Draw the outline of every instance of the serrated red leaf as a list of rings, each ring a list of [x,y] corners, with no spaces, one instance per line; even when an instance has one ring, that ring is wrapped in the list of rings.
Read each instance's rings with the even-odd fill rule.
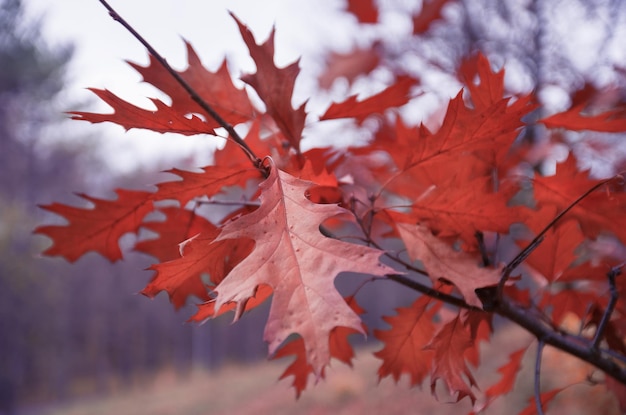
[[[221,126],[206,114],[199,104],[192,99],[189,94],[155,58],[150,55],[150,64],[145,67],[130,63],[143,77],[145,81],[167,94],[172,99],[172,104],[168,105],[157,99],[151,99],[157,110],[147,110],[128,103],[107,90],[90,89],[115,110],[113,114],[100,114],[75,111],[69,113],[74,115],[74,119],[84,120],[94,123],[109,121],[121,125],[126,129],[141,128],[163,133],[167,132],[191,135],[206,133],[213,134],[213,130]],[[254,115],[254,111],[245,91],[234,86],[225,63],[214,73],[203,67],[197,55],[190,44],[186,43],[189,67],[184,71],[178,73],[198,94],[208,104],[227,122],[234,125],[251,119]],[[202,114],[203,119],[196,115]]]
[[[509,361],[498,369],[498,371],[502,376],[499,381],[488,388],[485,392],[485,402],[478,407],[473,408],[475,412],[483,411],[499,396],[507,394],[513,389],[519,370],[521,369],[522,359],[529,346],[525,346],[509,355]]]
[[[272,355],[290,334],[297,333],[302,337],[306,346],[307,362],[312,365],[315,374],[319,377],[330,359],[328,340],[331,331],[336,327],[346,327],[362,332],[360,318],[349,308],[334,287],[333,282],[338,273],[347,271],[377,275],[383,275],[393,271],[379,262],[381,251],[324,237],[318,227],[326,220],[345,211],[335,205],[322,205],[311,203],[305,196],[305,192],[313,185],[280,171],[271,163],[269,177],[259,185],[261,190],[260,207],[252,213],[226,224],[216,242],[237,238],[247,238],[255,240],[255,248],[216,288],[217,293],[216,306],[217,310],[225,303],[234,302],[238,304],[237,319],[248,300],[260,284],[266,284],[272,287],[274,294],[264,337],[269,344],[269,351]]]
[[[626,205],[626,194],[620,188],[615,191],[606,184],[603,189],[593,192],[578,203],[567,213],[566,218],[573,218],[577,220],[585,236],[593,238],[597,237],[600,233],[608,231],[613,232],[622,242],[626,242],[626,216],[622,213]],[[546,206],[555,206],[559,212],[565,209],[588,190],[602,181],[589,178],[589,171],[580,171],[577,166],[577,160],[571,152],[569,156],[565,161],[557,164],[556,173],[551,176],[538,176],[533,179],[535,199],[539,208]]]
[[[157,237],[140,241],[135,246],[135,251],[142,252],[153,256],[163,263],[180,258],[180,244],[198,234],[217,234],[217,228],[210,222],[192,211],[171,207],[166,207],[158,210],[165,215],[165,220],[144,223],[142,227],[157,233]],[[167,292],[174,307],[178,309],[185,305],[189,296],[194,296],[203,301],[209,300],[207,289],[199,274],[177,280],[176,276],[162,274],[158,273],[141,292],[148,297],[153,297],[163,290]],[[151,268],[156,270],[156,265]]]
[[[345,78],[350,85],[357,77],[368,74],[376,68],[380,62],[380,58],[376,43],[371,47],[364,49],[356,49],[345,54],[333,53],[326,59],[326,68],[319,78],[319,83],[322,88],[329,89],[337,78]]]
[[[325,120],[345,118],[354,118],[359,124],[368,117],[377,114],[381,114],[386,110],[390,108],[399,107],[409,102],[410,97],[409,93],[412,87],[416,85],[417,81],[413,78],[408,76],[400,76],[393,84],[382,91],[372,96],[358,102],[356,94],[341,103],[333,103],[320,118],[320,120]]]
[[[468,396],[474,404],[476,398],[471,388],[477,384],[464,359],[465,352],[474,345],[474,341],[462,319],[460,314],[453,319],[442,326],[424,348],[426,350],[434,350],[433,363],[431,370],[431,390],[434,395],[437,379],[442,379],[446,385],[451,395],[457,394],[456,402]]]
[[[364,23],[373,24],[378,22],[378,9],[375,4],[374,0],[347,0],[347,11],[354,15],[360,23]]]
[[[293,380],[292,385],[296,391],[296,398],[300,397],[301,393],[306,387],[308,383],[308,378],[310,374],[314,373],[313,367],[307,361],[305,345],[302,338],[298,337],[281,347],[272,358],[273,360],[289,356],[295,356],[294,360],[287,368],[280,377],[280,380],[293,375]],[[354,351],[347,338],[353,334],[359,334],[356,330],[344,327],[336,327],[331,332],[329,338],[329,348],[331,357],[351,366],[354,355]],[[360,307],[353,296],[345,299],[346,303],[359,315],[365,313],[365,310]],[[363,324],[363,331],[368,330]],[[320,377],[324,377],[323,371]]]
[[[134,250],[140,252],[150,255],[156,258],[161,262],[165,262],[180,257],[180,253],[179,244],[188,239],[200,233],[216,231],[216,227],[210,222],[203,217],[196,214],[192,211],[173,207],[165,207],[157,210],[165,215],[165,219],[161,221],[155,221],[145,222],[140,226],[158,234],[157,237],[142,240],[136,243]]]
[[[500,279],[501,269],[483,268],[478,267],[479,260],[476,256],[463,252],[454,250],[450,245],[433,235],[426,226],[397,223],[396,226],[412,260],[419,260],[423,265],[433,283],[437,284],[440,279],[451,282],[461,293],[468,304],[482,308],[482,304],[475,292],[476,289],[496,285]]]
[[[609,132],[613,133],[626,131],[626,111],[622,108],[605,112],[597,115],[584,115],[580,113],[584,110],[585,104],[581,104],[570,109],[564,112],[558,113],[537,121],[544,124],[547,128],[564,128],[570,130],[578,131],[587,130],[601,132]]]
[[[565,388],[557,388],[540,394],[540,401],[544,410],[551,401],[555,398],[557,394],[561,392]],[[538,413],[535,401],[535,396],[529,398],[529,403],[518,415],[535,415]]]
[[[448,3],[455,0],[426,0],[422,2],[422,7],[419,13],[413,17],[413,34],[423,34],[429,29],[433,22],[441,18],[441,13],[444,6]]]
[[[214,227],[213,229],[206,229],[203,233],[196,235],[180,244],[180,257],[173,260],[156,264],[150,267],[156,274],[149,284],[142,290],[142,294],[152,298],[162,291],[167,291],[173,304],[177,307],[184,305],[188,297],[193,295],[204,301],[209,300],[208,292],[211,287],[204,283],[201,278],[205,273],[213,285],[219,284],[231,269],[249,253],[252,248],[252,241],[232,239],[213,243],[220,230]]]
[[[296,78],[299,73],[299,62],[297,61],[284,68],[277,68],[274,63],[274,29],[264,44],[257,44],[251,31],[232,14],[238,26],[242,36],[257,67],[257,72],[246,75],[240,79],[252,86],[266,106],[267,111],[292,147],[299,151],[299,146],[305,122],[306,114],[303,103],[297,110],[293,108],[291,102]]]
[[[166,171],[179,176],[182,180],[161,183],[157,185],[158,189],[154,196],[155,200],[173,199],[179,201],[181,207],[185,207],[188,202],[198,197],[210,197],[222,191],[224,187],[229,186],[238,185],[244,187],[247,180],[254,178],[262,178],[259,170],[251,168],[216,166],[207,166],[202,168],[203,172],[199,173],[174,169]]]
[[[378,358],[383,361],[378,370],[379,380],[390,375],[397,383],[403,374],[410,375],[410,385],[420,385],[430,372],[432,366],[434,351],[424,348],[431,340],[436,331],[436,326],[433,319],[442,305],[425,296],[421,296],[409,307],[395,309],[398,315],[390,317],[386,316],[382,319],[392,327],[388,330],[375,330],[373,335],[384,343],[384,348],[374,354]]]
[[[89,251],[97,252],[113,262],[123,258],[118,242],[124,234],[138,231],[145,216],[153,210],[152,193],[119,189],[115,191],[118,197],[115,201],[95,198],[84,194],[79,194],[80,197],[93,203],[93,208],[80,208],[56,203],[39,207],[64,217],[69,223],[64,226],[51,225],[38,227],[34,232],[50,237],[53,241],[53,245],[43,252],[44,255],[55,256],[62,256],[70,262],[74,262]]]

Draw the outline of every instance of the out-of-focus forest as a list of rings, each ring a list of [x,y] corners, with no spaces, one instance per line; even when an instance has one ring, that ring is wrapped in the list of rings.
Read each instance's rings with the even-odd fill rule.
[[[196,366],[213,368],[228,360],[252,361],[265,356],[266,348],[262,341],[264,310],[259,310],[232,326],[228,316],[204,325],[184,324],[194,305],[175,313],[164,295],[152,301],[137,294],[151,277],[150,271],[141,271],[152,263],[148,256],[130,253],[124,261],[113,265],[94,253],[72,265],[58,259],[38,257],[49,241],[32,235],[33,228],[50,218],[36,206],[54,201],[80,203],[70,192],[81,191],[98,194],[117,187],[144,186],[155,181],[148,173],[138,171],[130,183],[118,177],[100,161],[95,137],[75,137],[71,140],[55,140],[50,137],[77,134],[61,123],[65,111],[77,109],[81,102],[70,107],[61,96],[72,55],[72,45],[52,44],[40,35],[40,23],[25,23],[22,0],[0,0],[0,414],[13,414],[20,408],[32,408],[85,395],[104,393],[134,383],[166,367],[185,372]],[[543,99],[541,112],[559,111],[572,104],[577,92],[595,95],[598,106],[626,100],[626,46],[618,47],[625,37],[626,3],[616,0],[542,1],[450,0],[437,23],[404,39],[385,37],[383,32],[371,32],[357,43],[361,49],[376,53],[392,70],[416,73],[422,80],[425,89],[440,93],[442,105],[459,86],[454,74],[465,58],[480,50],[494,62],[507,68],[507,86],[513,93],[537,89]],[[624,138],[618,135],[582,133],[563,138],[563,143],[602,174],[611,174],[626,165],[624,151],[616,147],[611,160],[597,158],[595,151]],[[398,287],[372,288],[360,291],[360,303],[367,304],[372,315],[389,314],[394,307],[406,306],[412,295]],[[326,74],[336,70],[336,76],[320,78],[336,91],[350,87],[347,73],[331,66],[345,63],[347,59],[330,59]],[[536,151],[555,151],[539,129],[529,139],[537,144]],[[576,47],[581,31],[591,38],[585,47]],[[351,68],[362,74],[368,71],[353,67],[364,63],[364,54]],[[366,321],[370,327],[381,326],[381,321]],[[420,8],[406,9],[408,18]]]

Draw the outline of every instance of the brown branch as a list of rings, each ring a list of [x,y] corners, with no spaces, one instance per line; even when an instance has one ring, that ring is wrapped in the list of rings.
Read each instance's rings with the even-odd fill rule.
[[[136,38],[149,52],[185,90],[194,101],[214,120],[223,128],[228,132],[231,139],[240,146],[246,155],[257,169],[261,170],[264,174],[268,174],[263,167],[261,159],[256,156],[252,150],[235,130],[234,127],[225,120],[191,87],[148,42],[124,19],[108,4],[106,0],[99,0],[102,5],[108,10],[111,17],[118,22]]]
[[[610,296],[609,302],[598,326],[592,342],[592,348],[597,350],[605,331],[607,325],[616,305],[618,297],[618,292],[615,281],[616,276],[621,275],[621,270],[624,264],[619,265],[614,267],[608,272],[607,276],[609,280]]]

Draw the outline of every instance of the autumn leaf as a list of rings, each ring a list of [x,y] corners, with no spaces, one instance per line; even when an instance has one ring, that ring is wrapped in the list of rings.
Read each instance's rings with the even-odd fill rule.
[[[626,131],[626,111],[622,108],[617,109],[594,115],[585,115],[581,114],[586,104],[581,104],[564,112],[558,113],[540,120],[538,122],[542,123],[549,128],[563,128],[569,130],[577,131],[588,130],[592,131],[613,133]]]
[[[241,309],[254,294],[260,284],[270,285],[274,292],[269,318],[265,329],[264,338],[269,344],[269,353],[273,354],[291,333],[297,333],[303,338],[306,348],[307,360],[318,378],[330,359],[328,340],[331,331],[336,327],[345,327],[362,332],[360,319],[346,304],[334,287],[333,281],[339,273],[348,271],[373,275],[383,275],[393,271],[379,262],[380,251],[324,237],[319,230],[319,225],[327,219],[345,212],[336,205],[322,205],[311,203],[304,194],[313,183],[300,180],[279,170],[270,162],[270,173],[268,178],[259,185],[261,192],[259,209],[225,225],[216,242],[225,241],[236,238],[248,238],[255,241],[255,247],[251,254],[238,264],[216,288],[217,294],[216,309],[229,302],[236,302],[239,307],[236,318],[240,315]]]
[[[573,218],[577,220],[584,235],[593,238],[597,237],[600,233],[608,231],[613,232],[622,242],[626,242],[626,217],[623,213],[626,202],[626,194],[622,191],[614,191],[608,184],[602,189],[590,194],[574,206],[564,218]],[[538,176],[533,179],[534,189],[534,196],[537,203],[537,207],[552,206],[556,207],[559,212],[564,210],[572,203],[595,185],[602,181],[589,178],[589,171],[580,171],[577,167],[577,160],[571,152],[569,156],[565,161],[557,164],[556,173],[551,176]]]
[[[545,409],[546,407],[564,388],[556,388],[546,392],[542,392],[539,398],[543,408]],[[527,406],[518,414],[520,415],[535,415],[538,413],[535,401],[535,396],[529,398],[529,402]]]
[[[482,309],[482,304],[475,292],[476,289],[495,285],[500,281],[500,269],[482,268],[478,267],[479,260],[474,256],[464,252],[453,250],[451,246],[434,236],[428,228],[422,225],[414,225],[397,223],[396,226],[412,260],[419,260],[424,266],[434,284],[438,283],[440,279],[451,282],[461,293],[468,304]]]
[[[415,79],[408,76],[401,76],[390,86],[381,92],[358,102],[356,95],[349,97],[346,101],[339,103],[333,103],[320,118],[320,120],[326,120],[344,118],[354,118],[357,123],[361,123],[365,118],[375,114],[380,114],[390,108],[402,106],[408,102],[410,98],[409,94],[410,90],[417,82]]]
[[[292,385],[296,391],[296,398],[300,397],[301,393],[307,386],[309,374],[314,373],[313,366],[307,362],[305,345],[302,338],[298,337],[281,347],[272,358],[272,360],[278,359],[289,356],[295,356],[294,360],[287,368],[280,377],[280,380],[293,375]],[[356,330],[344,327],[336,327],[330,332],[329,343],[330,356],[352,367],[352,360],[354,356],[354,351],[347,338],[353,334],[359,334]],[[359,315],[364,314],[365,310],[358,305],[354,297],[350,296],[345,299],[346,303]],[[363,323],[363,331],[367,330]],[[324,378],[324,370],[320,376]]]
[[[372,24],[378,22],[378,9],[375,4],[374,0],[348,0],[347,11],[354,15],[360,23],[367,23]]]
[[[167,132],[191,135],[206,133],[214,134],[213,130],[222,126],[207,115],[200,105],[193,100],[190,95],[154,57],[150,55],[150,64],[145,67],[131,63],[129,64],[143,76],[144,81],[152,85],[166,94],[171,98],[172,104],[168,105],[157,99],[151,99],[157,110],[143,109],[127,102],[107,90],[90,89],[115,110],[113,114],[101,114],[73,111],[74,118],[96,123],[109,121],[120,125],[127,130],[133,128],[141,128],[163,133]],[[197,55],[189,43],[186,43],[188,58],[188,69],[178,73],[206,103],[216,110],[225,121],[233,125],[252,119],[254,115],[254,110],[245,91],[237,88],[233,84],[225,62],[221,66],[217,72],[211,72],[204,68]]]
[[[455,0],[426,0],[422,2],[422,7],[419,13],[413,17],[413,34],[423,34],[430,28],[433,22],[441,18],[441,13],[444,6],[448,3],[451,3]]]
[[[299,151],[299,144],[302,136],[306,115],[303,103],[297,110],[292,107],[291,102],[295,81],[300,69],[297,61],[284,68],[277,68],[274,63],[274,29],[266,42],[260,45],[256,43],[253,35],[250,30],[231,14],[238,26],[244,40],[257,67],[256,73],[243,76],[242,80],[252,86],[266,106],[267,112],[273,119],[280,130],[293,148]]]
[[[431,392],[435,394],[436,383],[438,379],[442,379],[446,385],[451,395],[457,394],[457,402],[467,396],[471,399],[473,404],[476,399],[471,387],[476,386],[476,382],[463,357],[466,351],[474,346],[474,340],[467,329],[462,319],[461,312],[453,319],[444,324],[437,332],[428,344],[424,346],[424,350],[434,350],[433,361],[431,369]]]
[[[416,202],[408,206],[409,212],[403,213],[391,210],[387,211],[395,221],[406,223],[422,223],[427,226],[440,237],[458,237],[464,242],[464,248],[470,247],[475,248],[477,244],[475,236],[477,231],[491,231],[506,234],[512,224],[524,222],[529,215],[529,209],[522,206],[508,206],[509,201],[517,190],[517,186],[507,185],[503,183],[499,192],[492,192],[493,185],[491,177],[475,177],[470,188],[462,179],[453,179],[448,182],[430,189],[418,198]]]
[[[374,330],[374,336],[383,342],[384,347],[373,355],[382,360],[381,365],[378,370],[379,380],[390,375],[397,383],[403,374],[410,375],[410,385],[420,385],[430,372],[432,366],[434,350],[424,348],[431,340],[437,329],[434,318],[441,305],[433,301],[430,297],[420,296],[411,306],[396,309],[397,315],[383,317],[384,321],[390,325],[390,330]]]
[[[44,255],[55,256],[62,256],[70,262],[75,261],[89,251],[96,251],[111,261],[117,261],[123,257],[118,242],[123,235],[130,232],[136,232],[145,216],[153,210],[152,194],[147,192],[118,189],[115,194],[119,197],[115,200],[98,199],[84,194],[77,195],[93,204],[93,208],[80,208],[56,203],[39,207],[64,217],[69,223],[63,226],[51,225],[38,227],[34,232],[50,237],[53,241],[53,245],[43,252]]]
[[[247,180],[253,178],[260,178],[261,174],[257,169],[251,168],[216,166],[207,166],[202,168],[203,172],[199,173],[173,169],[166,171],[180,177],[183,180],[177,181],[173,181],[157,184],[158,190],[154,196],[156,200],[173,199],[179,201],[181,207],[185,207],[187,203],[195,198],[204,196],[210,197],[222,191],[227,186],[237,185],[244,187]]]
[[[475,407],[472,414],[483,411],[499,396],[507,394],[513,389],[518,373],[522,366],[522,360],[529,346],[526,346],[509,354],[509,361],[498,369],[498,371],[502,376],[499,381],[488,388],[485,392],[485,402]]]
[[[326,60],[326,68],[319,78],[320,88],[329,89],[337,78],[345,78],[350,85],[357,77],[368,74],[378,66],[380,62],[380,57],[377,48],[377,43],[370,47],[362,49],[356,49],[348,53],[331,53]]]

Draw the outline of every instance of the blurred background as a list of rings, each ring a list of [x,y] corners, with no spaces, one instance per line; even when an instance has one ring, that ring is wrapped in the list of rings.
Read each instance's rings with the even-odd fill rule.
[[[258,310],[232,326],[228,317],[199,326],[184,323],[193,312],[193,305],[175,312],[164,294],[151,301],[137,294],[151,278],[151,257],[130,252],[124,261],[112,265],[93,253],[73,264],[38,255],[50,242],[31,231],[49,219],[36,205],[54,202],[79,203],[72,191],[108,198],[116,187],[145,189],[166,177],[157,172],[173,167],[193,169],[210,163],[212,150],[223,143],[218,139],[177,137],[140,131],[125,132],[119,127],[68,121],[65,110],[109,111],[83,88],[107,88],[136,104],[150,105],[146,97],[160,96],[158,91],[139,83],[140,79],[123,59],[146,64],[147,56],[142,47],[116,24],[96,0],[0,0],[0,414],[103,413],[249,413],[270,410],[266,401],[284,402],[282,413],[354,413],[357,398],[370,409],[377,405],[365,399],[378,399],[386,413],[403,413],[407,405],[426,405],[433,400],[407,388],[385,383],[376,389],[376,362],[368,357],[361,360],[365,372],[340,372],[326,385],[305,393],[298,407],[286,381],[275,383],[287,361],[273,366],[251,365],[267,356],[262,334],[267,310]],[[349,93],[378,91],[398,73],[410,73],[421,80],[421,93],[401,113],[410,124],[423,121],[437,128],[448,100],[462,87],[455,74],[463,59],[480,50],[498,67],[506,67],[506,86],[511,95],[537,90],[542,106],[536,117],[571,107],[577,92],[591,94],[598,109],[626,103],[626,2],[615,0],[469,0],[425,2],[440,5],[436,17],[425,22],[417,19],[423,6],[420,0],[381,0],[376,24],[360,25],[343,0],[310,2],[268,1],[145,1],[111,2],[177,69],[185,68],[183,37],[192,43],[208,68],[215,69],[226,56],[234,75],[254,70],[228,9],[250,26],[260,43],[276,24],[277,58],[280,67],[300,57],[302,70],[293,100],[297,105],[310,98],[307,108],[313,117],[322,113],[331,100],[343,100]],[[543,156],[548,153],[559,159],[569,147],[599,176],[614,174],[626,167],[624,146],[616,146],[624,135],[579,133],[564,138],[559,145],[545,139],[538,127],[531,138]],[[366,322],[370,328],[385,327],[378,316],[410,303],[414,295],[394,286],[370,286],[359,293],[359,302],[367,307]],[[306,146],[337,144],[333,130],[352,141],[363,142],[371,136],[370,127],[331,122],[329,127],[307,127]],[[120,396],[133,390],[144,391],[128,400],[129,408],[102,404],[102,396]],[[458,411],[457,407],[433,405],[440,411]],[[227,397],[222,390],[226,384],[235,393]],[[217,406],[216,395],[231,401]],[[168,393],[178,404],[163,400]],[[405,400],[392,397],[400,392]]]

